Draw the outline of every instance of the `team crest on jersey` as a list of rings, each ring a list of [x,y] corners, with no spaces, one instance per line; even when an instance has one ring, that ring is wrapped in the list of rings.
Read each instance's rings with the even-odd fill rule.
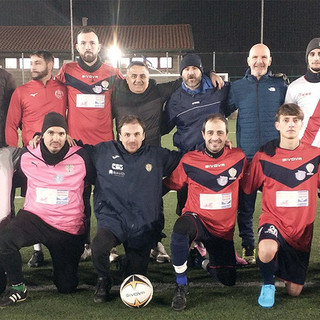
[[[306,166],[307,171],[308,171],[307,175],[313,175],[314,173],[313,174],[314,169],[314,165],[312,163],[308,163]]]
[[[65,166],[65,168],[66,172],[71,173],[74,169],[74,165],[73,164],[69,164]]]
[[[97,94],[100,94],[102,91],[102,87],[99,85],[97,85],[93,87],[93,91]]]
[[[235,180],[236,178],[237,170],[234,168],[230,168],[228,172],[230,176],[230,180]]]
[[[104,91],[110,90],[109,89],[109,82],[106,80],[105,80],[101,82],[102,88]]]
[[[299,181],[300,181],[304,180],[306,176],[306,172],[301,170],[298,170],[295,174],[296,179]]]
[[[58,174],[54,177],[54,181],[57,183],[61,183],[63,180],[63,175],[59,174]]]
[[[149,172],[151,172],[152,168],[152,164],[148,163],[145,165],[145,169]]]
[[[56,90],[55,93],[56,98],[61,99],[63,98],[64,94],[65,93],[61,90]]]
[[[226,176],[221,176],[217,179],[217,183],[221,186],[225,186],[228,182],[228,177]]]

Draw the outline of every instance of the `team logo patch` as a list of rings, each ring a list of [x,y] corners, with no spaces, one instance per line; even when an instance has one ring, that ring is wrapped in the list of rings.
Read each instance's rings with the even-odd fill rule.
[[[58,174],[54,177],[54,181],[57,183],[61,183],[63,180],[63,175],[59,174]]]
[[[235,180],[236,178],[237,170],[234,168],[230,168],[228,172],[230,176],[230,180]]]
[[[300,181],[304,180],[306,176],[306,172],[301,170],[298,170],[295,174],[296,179],[299,181]]]
[[[145,165],[145,169],[149,172],[151,172],[152,168],[152,164],[148,163]]]
[[[101,82],[102,88],[104,91],[110,90],[109,89],[109,82],[106,80],[105,80]]]
[[[61,99],[63,98],[64,94],[65,93],[61,90],[56,90],[55,93],[56,98]]]
[[[70,164],[66,165],[65,168],[66,172],[70,173],[73,172],[74,168],[74,165]]]
[[[313,175],[314,173],[313,174],[314,169],[314,165],[312,163],[308,163],[306,166],[307,171],[308,171],[307,175]]]
[[[97,85],[93,87],[93,91],[97,94],[100,94],[102,91],[102,87],[98,85]]]
[[[221,186],[225,186],[228,182],[228,177],[226,176],[221,176],[217,179],[217,183]]]

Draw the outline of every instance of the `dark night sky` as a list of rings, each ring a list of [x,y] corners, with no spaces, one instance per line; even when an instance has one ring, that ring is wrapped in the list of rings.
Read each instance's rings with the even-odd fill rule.
[[[179,0],[173,1],[139,0],[120,0],[119,18],[117,19],[118,0],[73,0],[74,24],[81,25],[81,16],[87,16],[89,25],[104,24],[109,25],[117,22],[122,25],[143,24],[168,24],[187,23],[192,25],[196,48],[201,52],[222,51],[248,51],[251,45],[260,41],[260,20],[261,0]],[[304,51],[307,43],[312,38],[320,35],[320,0],[265,0],[265,33],[264,42],[274,51]],[[0,25],[69,25],[69,0],[0,0]]]
[[[147,24],[191,24],[194,37],[195,49],[199,51],[205,64],[212,64],[212,54],[203,54],[216,52],[216,65],[220,71],[227,71],[231,73],[242,74],[246,67],[246,55],[252,45],[260,41],[260,30],[261,0],[177,0],[173,1],[163,0],[73,0],[74,25],[81,25],[81,17],[88,17],[88,25],[109,25],[118,23],[122,25]],[[273,57],[273,70],[284,72],[292,76],[301,74],[305,72],[304,53],[309,40],[315,37],[320,37],[320,0],[265,0],[264,15],[264,42],[271,50]],[[0,0],[0,25],[70,25],[69,0]],[[231,54],[234,52],[243,52],[243,54]],[[119,15],[117,14],[119,2]]]

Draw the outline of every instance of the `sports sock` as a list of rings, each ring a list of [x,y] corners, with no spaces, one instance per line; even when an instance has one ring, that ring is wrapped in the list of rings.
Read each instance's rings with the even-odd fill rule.
[[[274,280],[275,264],[275,259],[273,259],[269,262],[267,263],[263,263],[258,257],[258,264],[260,271],[261,276],[262,276],[264,284],[274,284]]]
[[[178,274],[176,272],[176,283],[180,285],[187,285],[187,278],[186,273]]]
[[[24,292],[26,288],[26,287],[24,283],[19,283],[21,284],[13,285],[12,284],[12,288],[19,291]]]

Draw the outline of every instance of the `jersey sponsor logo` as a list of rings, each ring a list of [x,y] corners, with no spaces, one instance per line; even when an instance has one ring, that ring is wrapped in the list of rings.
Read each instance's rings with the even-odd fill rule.
[[[314,165],[312,163],[308,163],[306,166],[307,171],[308,171],[307,175],[314,175],[313,170],[314,172]]]
[[[297,97],[300,98],[306,96],[308,96],[312,94],[311,92],[307,92],[303,93],[299,93]]]
[[[221,176],[217,179],[217,183],[221,186],[225,186],[228,182],[228,180],[229,180],[227,176]]]
[[[54,180],[55,182],[60,184],[63,180],[64,177],[62,176],[64,175],[58,174],[56,176],[55,174]]]
[[[80,77],[84,78],[93,79],[98,79],[98,76],[96,75],[83,75]]]
[[[111,175],[123,178],[125,176],[125,172],[122,171],[118,172],[120,171],[116,171],[111,169],[108,171],[109,175]]]
[[[30,96],[34,97],[39,94],[37,93],[31,93]]]
[[[61,90],[56,90],[55,93],[56,98],[61,99],[63,98],[64,94],[65,93]]]
[[[101,82],[102,88],[104,91],[110,90],[109,89],[109,85],[110,85],[108,81],[106,80],[105,80]]]
[[[205,165],[205,167],[206,169],[211,168],[216,168],[223,167],[226,165],[223,163],[221,164],[213,164]]]
[[[69,173],[73,172],[74,168],[74,165],[72,164],[67,164],[65,167],[66,172]]]
[[[123,164],[112,163],[112,168],[113,170],[117,170],[122,171],[123,169]]]
[[[152,168],[152,164],[148,163],[145,165],[145,169],[149,172],[151,172]]]
[[[302,157],[294,157],[290,158],[284,158],[283,157],[282,162],[291,161],[301,161],[302,159]]]
[[[100,94],[102,91],[102,87],[98,85],[94,86],[92,89],[96,94]]]
[[[295,174],[296,179],[299,181],[301,181],[305,179],[306,177],[306,172],[301,170],[298,170]]]
[[[236,178],[237,170],[234,168],[230,168],[228,172],[230,176],[229,180],[230,179],[231,180],[235,180]]]
[[[269,87],[268,90],[272,92],[275,92],[276,90],[276,88],[274,87]]]
[[[191,104],[193,105],[200,104],[200,101],[196,101]]]

